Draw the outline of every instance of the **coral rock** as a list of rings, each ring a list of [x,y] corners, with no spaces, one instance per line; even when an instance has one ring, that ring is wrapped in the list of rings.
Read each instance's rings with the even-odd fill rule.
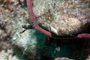
[[[82,31],[85,27],[87,23],[88,24],[90,21],[90,11],[89,13],[90,7],[89,8],[90,2],[89,4],[88,0],[44,0],[46,1],[40,0],[34,0],[33,3],[33,8],[35,16],[37,19],[38,24],[42,25],[43,26],[49,30],[50,31],[56,34],[57,35],[61,36],[66,35],[72,35]]]

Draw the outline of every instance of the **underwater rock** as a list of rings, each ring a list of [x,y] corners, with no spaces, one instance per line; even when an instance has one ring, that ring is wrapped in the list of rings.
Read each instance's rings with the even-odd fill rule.
[[[0,5],[6,9],[11,10],[9,11],[13,11],[16,7],[16,5],[18,9],[19,7],[24,6],[24,4],[25,0],[14,0],[16,1],[12,0],[0,0]]]
[[[29,14],[27,10],[27,7],[21,7],[20,5],[17,6],[16,2],[18,2],[17,0],[14,0],[15,5],[11,7],[13,7],[13,11],[11,11],[9,9],[5,8],[3,6],[1,6],[2,8],[0,12],[0,26],[4,26],[5,27],[5,34],[10,35],[10,38],[11,38],[10,40],[11,40],[13,46],[16,46],[22,50],[19,50],[23,52],[23,55],[25,54],[25,55],[28,55],[29,58],[30,58],[30,60],[35,60],[36,59],[36,60],[53,60],[55,57],[54,57],[54,51],[56,46],[54,41],[54,42],[49,45],[49,46],[46,46],[44,45],[44,41],[43,42],[45,35],[35,30],[35,29],[26,30],[25,32],[22,33],[19,33],[22,32],[24,29],[22,28],[22,25],[29,25],[29,24],[32,24],[30,21],[31,19],[29,18]],[[42,17],[43,21],[42,21],[40,16],[39,17],[37,17],[38,15],[39,10],[37,10],[37,8],[41,8],[38,6],[39,4],[37,4],[38,3],[40,2],[40,5],[41,3],[45,3],[47,5],[45,1],[49,2],[51,4],[52,0],[45,0],[45,1],[42,0],[35,0],[33,1],[34,2],[33,5],[35,5],[34,7],[37,5],[38,7],[37,8],[33,8],[34,9],[35,15],[37,19],[37,21],[38,23],[43,22],[47,20],[44,20],[44,17]],[[47,12],[45,13],[45,18],[47,18],[48,23],[50,23],[52,27],[53,26],[54,21],[56,22],[58,22],[58,19],[53,21],[53,18],[51,17],[51,15],[54,15],[54,14],[52,14],[50,15],[50,13]],[[49,25],[45,22],[45,23],[41,23],[42,24],[42,26],[46,27],[44,25],[47,25],[46,29],[48,27],[49,30]],[[52,20],[52,22],[51,23],[49,22],[48,17],[50,15],[50,18],[49,19]],[[73,18],[75,22],[77,22],[78,20],[77,18]],[[66,51],[65,48],[61,49],[61,51],[65,52]],[[59,13],[57,12],[55,13],[55,16],[59,16],[56,13]],[[62,56],[60,55],[60,52],[58,52],[59,54],[58,55],[59,57]],[[87,20],[85,20],[85,23],[87,23]],[[66,56],[66,53],[62,55]],[[72,23],[73,21],[70,20],[69,22],[71,21]],[[58,29],[58,26],[56,28]],[[2,42],[2,44],[5,44]],[[7,48],[9,45],[7,45]],[[67,55],[68,55],[68,52],[67,52]],[[60,0],[61,2],[62,0]],[[59,2],[57,2],[59,4]],[[44,12],[42,12],[43,14]],[[2,34],[1,32],[0,34]],[[21,0],[18,1],[21,1]],[[59,1],[59,0],[56,0]],[[57,9],[57,8],[54,8]],[[71,19],[71,18],[68,18]],[[24,1],[22,0],[22,1]],[[78,23],[77,24],[78,25]],[[54,0],[53,0],[54,1]],[[13,4],[12,4],[13,5]],[[36,4],[36,5],[35,4]],[[43,6],[43,5],[42,5]],[[42,8],[42,7],[41,7]],[[50,7],[51,8],[51,7]],[[46,9],[47,10],[47,9]],[[37,14],[37,15],[36,14]],[[44,16],[44,15],[43,16]],[[60,22],[61,23],[61,22]],[[59,24],[59,23],[58,23]],[[75,23],[76,24],[76,23]],[[72,25],[72,24],[71,24]],[[56,25],[55,25],[56,26]],[[76,26],[76,25],[75,25]],[[2,31],[1,31],[2,32]],[[4,37],[4,36],[3,36]],[[16,48],[17,49],[17,48]],[[64,50],[63,50],[64,49]],[[62,53],[61,54],[62,54]],[[17,58],[17,57],[16,57]],[[13,60],[14,60],[14,59]]]
[[[42,57],[46,56],[46,57],[50,57],[52,60],[53,56],[54,48],[50,46],[46,48],[46,47],[43,42],[44,38],[44,35],[43,34],[39,32],[34,29],[26,30],[25,32],[21,33],[19,32],[21,32],[25,29],[22,28],[22,25],[30,25],[31,24],[28,11],[26,7],[22,8],[24,7],[21,7],[18,9],[17,10],[18,6],[15,5],[13,8],[15,9],[12,11],[11,11],[8,9],[3,8],[2,12],[1,10],[0,13],[0,26],[2,26],[6,29],[4,29],[7,35],[9,35],[11,39],[10,39],[12,43],[13,46],[18,46],[16,47],[20,48],[23,53],[24,56],[24,54],[30,56],[28,57],[32,59],[30,60],[34,60],[37,59],[35,60],[44,59]],[[45,59],[47,60],[48,58]],[[51,50],[52,48],[52,52]]]
[[[4,40],[5,39],[7,35],[4,31],[5,30],[1,30],[0,28],[0,40]]]
[[[69,35],[73,35],[77,33],[82,31],[84,29],[89,25],[90,25],[90,2],[89,4],[88,0],[44,0],[46,1],[42,0],[34,0],[33,2],[33,6],[34,14],[39,25],[43,26],[49,30],[50,31],[59,36],[62,36],[65,35],[63,36],[67,35],[65,36]]]
[[[55,60],[73,60],[75,59],[71,59],[64,57],[60,58],[56,58]]]
[[[4,30],[0,30],[0,51],[4,50],[7,51],[7,50],[12,48],[12,46],[8,36],[7,33],[6,34]]]
[[[9,49],[6,51],[4,50],[0,51],[0,60],[29,60],[28,57],[22,56],[21,52],[17,50],[13,51],[13,49]],[[14,51],[14,55],[13,53]]]

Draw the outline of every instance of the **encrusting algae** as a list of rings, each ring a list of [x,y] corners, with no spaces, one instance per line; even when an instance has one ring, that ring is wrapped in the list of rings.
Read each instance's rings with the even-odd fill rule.
[[[90,2],[89,4],[88,0],[44,0],[46,1],[40,0],[36,0],[34,1],[33,2],[33,6],[34,14],[37,19],[38,24],[40,24],[40,25],[45,27],[46,28],[50,31],[59,36],[68,35],[72,35],[82,31],[85,26],[89,26],[85,24],[88,24],[90,21],[89,16],[90,18],[90,14],[89,10],[90,12],[90,6],[89,8]]]

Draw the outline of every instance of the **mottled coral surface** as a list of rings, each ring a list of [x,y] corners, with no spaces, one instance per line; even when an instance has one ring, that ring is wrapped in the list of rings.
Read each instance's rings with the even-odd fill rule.
[[[83,30],[88,22],[90,22],[90,5],[89,7],[90,3],[89,4],[88,0],[44,0],[46,1],[42,0],[34,0],[33,3],[33,7],[34,13],[38,23],[39,24],[42,26],[46,27],[48,30],[56,34],[57,35],[61,36],[64,35],[72,35],[77,33]]]
[[[13,3],[8,5],[8,2],[7,3],[3,4],[1,2],[3,2],[3,0],[0,0],[0,48],[1,49],[0,54],[0,60],[2,56],[2,60],[4,59],[5,60],[4,58],[4,57],[7,58],[6,60],[24,60],[24,58],[19,58],[22,57],[24,56],[22,55],[28,55],[29,59],[30,58],[29,60],[54,60],[55,58],[60,57],[60,58],[65,57],[72,59],[80,60],[84,60],[87,59],[90,53],[90,41],[87,39],[76,39],[78,40],[72,39],[73,40],[67,39],[62,39],[57,41],[59,45],[58,46],[61,46],[58,48],[60,48],[56,54],[56,55],[57,56],[53,56],[55,55],[55,53],[54,53],[57,46],[57,45],[56,41],[56,40],[51,38],[52,44],[51,42],[48,46],[44,45],[44,39],[45,35],[39,32],[34,29],[26,30],[25,32],[21,33],[24,29],[23,30],[22,25],[27,25],[31,24],[29,14],[27,9],[28,8],[22,5],[24,4],[20,1],[24,1],[22,0],[14,0]],[[49,10],[45,8],[46,9],[44,10],[48,12],[44,12],[40,11],[40,9],[45,9],[43,8],[39,6],[38,5],[42,3],[42,7],[44,3],[46,7],[46,4],[47,6],[46,2],[51,4],[51,2],[53,2],[52,5],[55,1],[55,0],[51,1],[53,0],[33,0],[33,6],[36,8],[33,8],[35,13],[34,12],[37,22],[42,24],[41,22],[43,22],[43,26],[47,28],[49,24],[45,23],[48,22],[48,23],[52,24],[54,24],[50,22],[53,22],[54,22],[53,18],[56,18],[52,16],[54,15],[58,17],[57,11],[53,14],[51,14],[54,10],[51,5],[50,4],[50,9],[52,8],[52,12],[51,9],[49,14],[48,10],[49,12]],[[66,17],[70,20],[67,21],[69,22],[67,23],[76,22],[79,20],[77,18],[73,18],[74,21],[72,21],[72,17],[70,18]],[[43,13],[45,15],[42,15],[38,17],[38,15],[39,11]],[[12,56],[15,51],[19,54],[16,54],[19,56]],[[59,1],[59,0],[56,0],[57,2],[57,6],[59,6]],[[63,4],[63,0],[60,0],[62,3],[60,3],[62,6]],[[17,50],[13,51],[15,46],[18,46],[15,49]],[[9,5],[13,6],[10,9],[9,7],[8,9]],[[55,29],[56,28],[59,26],[55,25]],[[64,15],[63,16],[64,19],[64,16],[68,16],[66,15],[68,14]],[[58,20],[59,19],[55,20],[56,23]],[[25,60],[28,60],[27,58],[26,56]],[[55,8],[56,10],[59,8]],[[22,54],[20,53],[22,50]],[[12,1],[12,0],[9,1],[9,2]],[[75,25],[74,23],[73,25],[77,26]],[[77,0],[80,1],[82,0]],[[60,15],[58,16],[62,16],[61,15]],[[62,19],[61,17],[60,19]],[[42,18],[43,20],[41,20]],[[44,20],[45,18],[46,20]],[[45,22],[43,21],[47,21]],[[54,25],[50,25],[52,26]],[[60,26],[62,26],[61,24]],[[46,40],[48,40],[47,38]],[[50,18],[50,21],[49,20]],[[61,41],[63,42],[60,42]],[[60,13],[61,14],[60,12],[59,15]]]

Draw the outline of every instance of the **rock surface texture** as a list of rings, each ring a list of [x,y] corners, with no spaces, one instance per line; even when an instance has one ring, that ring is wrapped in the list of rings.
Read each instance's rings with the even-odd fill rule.
[[[18,48],[22,50],[19,50],[23,52],[22,56],[23,55],[25,54],[29,56],[30,59],[31,57],[31,60],[36,60],[34,59],[39,60],[44,58],[41,57],[45,56],[54,58],[51,56],[49,56],[53,54],[54,50],[54,48],[50,46],[46,48],[46,47],[43,43],[44,36],[43,34],[39,32],[34,29],[28,30],[22,33],[19,32],[21,32],[25,29],[22,28],[22,25],[28,25],[32,24],[30,22],[29,14],[27,8],[27,7],[21,5],[18,3],[17,5],[18,0],[14,0],[13,2],[14,3],[9,5],[13,6],[11,11],[10,9],[7,8],[9,7],[3,7],[6,5],[2,6],[3,4],[0,5],[1,9],[0,7],[0,39],[8,38],[7,37],[9,34],[10,38],[11,41],[13,43],[9,45],[13,45],[18,47],[20,47]],[[9,46],[7,42],[5,46],[3,45],[5,44],[1,44],[1,48],[0,49],[4,47],[5,47],[5,49]],[[2,29],[1,30],[2,26],[3,28],[5,31],[5,33]],[[51,48],[52,50],[50,53]]]
[[[23,30],[22,25],[27,25],[31,24],[29,14],[27,8],[27,6],[25,6],[23,0],[0,0],[0,58],[3,60],[53,60],[58,57],[66,57],[71,59],[82,60],[88,58],[87,56],[90,55],[87,51],[88,49],[90,52],[90,39],[89,41],[87,40],[72,40],[66,39],[70,42],[62,42],[62,45],[59,39],[58,42],[59,40],[58,44],[61,46],[56,54],[56,56],[54,56],[55,54],[56,43],[57,43],[56,40],[55,40],[51,38],[52,43],[46,46],[45,44],[44,46],[44,39],[45,35],[39,32],[34,29],[26,30],[25,32],[21,33],[24,29]],[[64,35],[73,34],[73,32],[78,32],[78,29],[80,29],[82,24],[82,26],[85,25],[89,20],[89,8],[87,0],[85,2],[80,0],[46,0],[32,0],[33,2],[33,8],[36,19],[38,23],[45,27],[49,30],[53,32],[57,35],[61,35],[62,34]],[[31,59],[26,59],[27,57],[25,59],[21,57],[24,55],[29,55],[27,56]],[[16,50],[17,54],[14,56],[13,57],[13,52],[14,54]],[[86,15],[86,9],[88,13]],[[22,50],[23,54],[19,52],[21,52]],[[17,46],[15,49],[14,46]],[[71,30],[71,32],[68,31]],[[49,43],[48,40],[47,43]],[[59,32],[61,31],[62,33]],[[19,49],[16,48],[18,47]],[[13,50],[16,49],[15,51]],[[68,6],[69,4],[69,8]],[[8,2],[5,2],[6,1]],[[71,3],[72,2],[74,3]],[[20,56],[17,56],[18,55]]]
[[[87,0],[34,0],[33,3],[33,8],[36,19],[38,23],[39,24],[47,28],[47,29],[55,34],[60,36],[65,35],[72,35],[77,33],[83,30],[87,24],[89,21],[90,23],[90,2]]]

